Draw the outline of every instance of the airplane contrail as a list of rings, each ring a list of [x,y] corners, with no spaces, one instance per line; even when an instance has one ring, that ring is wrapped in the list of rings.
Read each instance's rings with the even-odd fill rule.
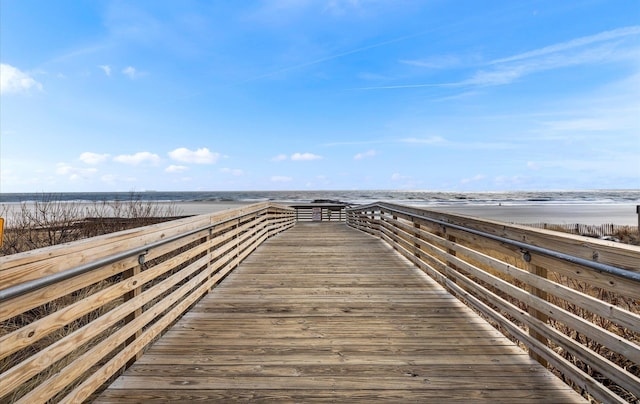
[[[403,41],[424,35],[432,31],[431,30],[404,36],[361,47],[340,53],[328,56],[311,61],[291,66],[258,76],[243,81],[242,83],[246,83],[273,76],[290,71],[295,70],[314,65],[346,56],[372,49]]]

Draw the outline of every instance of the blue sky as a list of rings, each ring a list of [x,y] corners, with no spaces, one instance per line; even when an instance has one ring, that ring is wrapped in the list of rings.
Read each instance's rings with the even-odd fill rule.
[[[375,189],[473,191],[640,188],[640,1],[631,1],[320,0],[204,1],[88,1],[0,0],[0,192],[123,191],[161,190],[165,191]]]

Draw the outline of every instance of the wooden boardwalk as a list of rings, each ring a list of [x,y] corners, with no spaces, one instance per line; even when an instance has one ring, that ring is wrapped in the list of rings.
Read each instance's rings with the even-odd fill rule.
[[[584,402],[582,398],[433,281],[376,238],[349,228],[343,223],[303,223],[267,241],[158,341],[95,401],[101,403],[152,402],[228,402],[238,401],[269,402],[474,402]]]

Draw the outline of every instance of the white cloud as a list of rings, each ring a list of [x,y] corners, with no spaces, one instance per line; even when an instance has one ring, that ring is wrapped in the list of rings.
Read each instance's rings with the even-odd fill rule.
[[[179,165],[169,165],[165,170],[165,172],[170,173],[180,173],[188,170],[188,167]]]
[[[461,180],[462,185],[463,184],[466,184],[470,183],[484,180],[486,177],[485,175],[479,174],[471,178],[466,178]]]
[[[115,184],[117,179],[117,176],[111,174],[107,174],[100,177],[100,179],[101,181],[106,183],[109,184]]]
[[[471,78],[461,84],[465,84],[483,86],[492,86],[508,84],[514,81],[535,69],[537,67],[533,66],[528,67],[521,65],[519,66],[505,67],[490,71],[485,71],[483,70],[479,71]],[[538,69],[541,66],[537,66]]]
[[[416,144],[435,145],[440,147],[444,147],[456,149],[471,150],[504,150],[513,149],[517,147],[515,144],[503,142],[469,142],[471,141],[460,142],[450,141],[439,136],[431,136],[426,138],[405,138],[400,140],[400,142],[405,143]]]
[[[285,154],[280,154],[270,159],[273,161],[280,162],[278,161],[283,161],[288,159],[288,156]]]
[[[291,160],[296,161],[309,161],[322,159],[322,156],[317,155],[310,153],[295,153],[291,155]]]
[[[413,66],[432,69],[443,69],[447,68],[456,67],[462,64],[460,57],[453,55],[442,55],[440,56],[436,56],[425,59],[419,60],[400,60],[400,63],[408,65]]]
[[[90,177],[98,171],[96,168],[77,168],[65,163],[58,163],[56,167],[56,174],[61,175],[68,176],[69,180],[75,181],[80,179],[84,179]]]
[[[109,154],[100,154],[89,152],[85,152],[81,154],[79,158],[82,162],[86,164],[93,165],[99,164],[107,160],[110,156]]]
[[[34,88],[41,91],[43,89],[42,84],[38,82],[26,73],[10,65],[2,63],[4,64],[0,64],[0,94],[19,93],[26,92]]]
[[[527,183],[528,177],[521,176],[517,175],[513,176],[502,175],[496,176],[493,180],[494,184],[500,189],[507,189],[521,186]]]
[[[111,67],[108,65],[99,65],[98,67],[104,71],[104,72],[107,76],[111,76]]]
[[[634,46],[628,47],[621,42],[623,37],[640,35],[640,26],[634,26],[604,32],[589,36],[582,37],[511,56],[494,60],[488,63],[496,68],[488,71],[478,71],[471,79],[461,82],[462,85],[497,85],[508,84],[523,76],[539,72],[573,66],[601,63],[608,63],[623,60],[630,60],[637,61],[640,54],[640,49]]]
[[[640,35],[640,26],[631,26],[603,32],[594,35],[582,37],[530,51],[504,58],[494,60],[489,64],[494,64],[510,62],[542,56],[559,52],[599,42],[608,41],[627,36]]]
[[[391,180],[396,181],[404,180],[409,179],[412,177],[402,175],[398,173],[393,173],[391,177]]]
[[[221,156],[219,153],[212,152],[207,148],[201,148],[194,151],[190,150],[186,148],[178,148],[168,153],[170,157],[174,160],[186,163],[197,164],[212,164],[216,163]]]
[[[220,171],[220,172],[233,175],[234,176],[242,176],[244,173],[245,172],[241,169],[223,168]]]
[[[569,119],[557,121],[548,121],[543,123],[549,130],[556,131],[607,131],[619,129],[624,129],[620,124],[622,120],[612,120],[596,118],[578,118],[574,119]],[[628,112],[632,113],[634,112],[630,111]]]
[[[127,76],[131,79],[135,79],[139,74],[135,68],[131,66],[128,66],[122,70],[122,73]]]
[[[358,73],[357,77],[362,80],[371,81],[377,81],[388,80],[392,79],[392,77],[386,76],[380,74],[374,73],[364,72],[360,72],[362,73]]]
[[[509,84],[524,76],[540,72],[574,66],[625,61],[636,62],[640,56],[640,49],[630,40],[625,38],[640,35],[640,26],[632,26],[574,39],[491,61],[486,64],[487,68],[476,71],[472,77],[458,82],[440,83],[421,83],[401,85],[370,87],[358,88],[362,90],[399,89],[433,87],[495,86]],[[445,67],[447,63],[455,63],[454,57],[449,60],[445,59],[441,60],[405,60],[400,62],[405,64],[432,68]]]
[[[429,136],[431,137],[423,138],[408,138],[402,139],[402,142],[408,143],[429,144],[443,144],[448,142],[443,138],[439,136]]]
[[[538,170],[540,169],[540,165],[538,163],[531,161],[530,161],[526,163],[527,168],[531,169],[532,170]]]
[[[272,176],[271,179],[272,182],[289,182],[293,180],[293,178],[292,177],[284,176]]]
[[[369,158],[373,157],[377,155],[377,152],[374,150],[368,150],[368,151],[361,153],[357,153],[354,157],[355,160],[361,160],[365,158]]]
[[[121,155],[114,157],[114,161],[121,163],[133,165],[137,165],[146,162],[156,164],[160,162],[160,157],[156,154],[148,152],[139,152],[132,155]]]

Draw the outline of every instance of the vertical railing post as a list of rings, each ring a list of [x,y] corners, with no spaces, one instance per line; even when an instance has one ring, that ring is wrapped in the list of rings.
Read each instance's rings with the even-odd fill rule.
[[[394,244],[393,247],[394,250],[399,251],[398,246],[397,248],[398,242],[398,233],[397,228],[395,222],[392,226],[393,228],[392,232],[394,236],[393,239]],[[392,216],[392,220],[397,221],[397,217],[394,213]]]
[[[211,245],[213,237],[214,232],[212,226],[208,231],[208,235],[205,243],[209,244],[207,251],[208,255],[207,264],[207,282],[208,280],[209,282],[212,277],[211,269],[214,256],[215,252],[215,248]],[[213,289],[211,287],[207,293]]]
[[[239,263],[240,251],[239,252],[240,238],[241,217],[238,217],[236,227],[236,236],[235,234],[236,239],[235,256],[234,261],[235,259],[235,264],[232,266],[235,267],[240,264]]]
[[[446,229],[445,227],[445,232],[446,240],[450,242],[455,244],[457,241],[456,237],[449,234],[446,234]],[[455,257],[457,254],[456,250],[448,247],[447,249],[447,253],[450,257],[451,256]],[[447,261],[447,266],[453,269],[453,270],[457,272],[458,270],[457,266],[451,261]],[[451,277],[452,281],[457,283],[457,277],[453,276],[455,277]]]
[[[145,253],[138,255],[138,265],[135,266],[123,272],[123,281],[127,279],[132,278],[141,273],[145,262],[146,250]],[[133,299],[142,293],[142,285],[140,285],[124,295],[124,304]],[[142,315],[142,308],[140,307],[135,310],[125,317],[125,323],[130,323],[136,320],[140,316]],[[135,333],[128,338],[125,342],[125,347],[131,344],[142,334],[142,329],[138,328]],[[126,363],[126,368],[130,367],[137,359],[139,359],[142,353],[140,351]],[[137,281],[134,281],[134,286],[135,284]]]
[[[548,278],[548,272],[546,268],[529,263],[528,258],[530,261],[530,256],[525,257],[526,264],[525,265],[527,270],[534,275],[544,278]],[[548,321],[549,317],[544,313],[529,306],[528,310],[529,314],[535,318],[545,323]],[[529,292],[542,299],[548,300],[548,293],[531,285],[528,285]],[[547,338],[530,327],[529,328],[529,335],[545,345],[548,346],[548,342]],[[530,356],[544,366],[547,367],[547,361],[541,356],[530,350]]]
[[[421,258],[421,253],[420,255],[421,248],[421,244],[417,241],[421,239],[420,232],[420,223],[416,222],[414,216],[413,220],[414,234],[415,241],[414,242],[414,246],[416,250],[414,251],[414,255],[419,261]]]

